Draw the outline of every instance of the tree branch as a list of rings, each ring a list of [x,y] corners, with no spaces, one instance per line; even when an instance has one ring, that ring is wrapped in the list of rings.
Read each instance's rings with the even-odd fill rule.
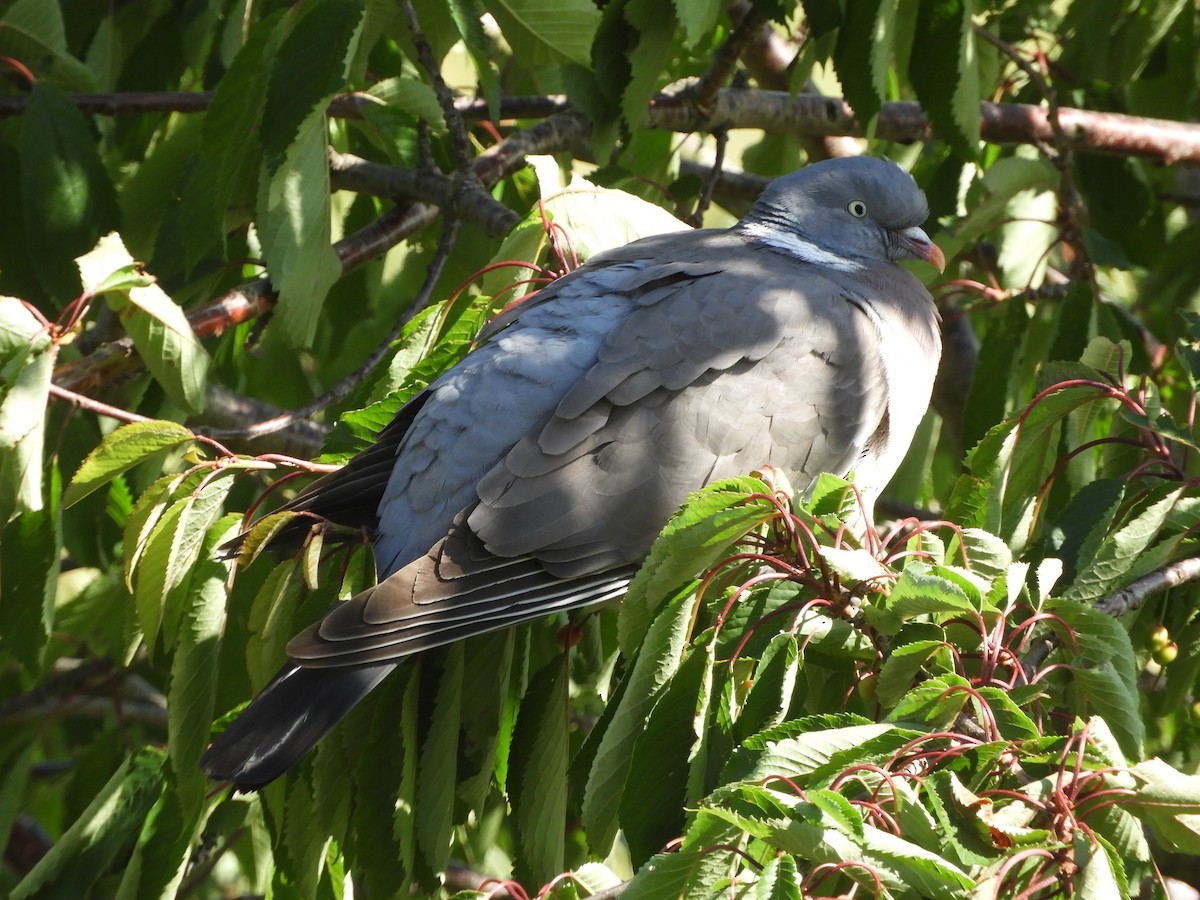
[[[329,153],[332,186],[336,189],[353,191],[383,197],[413,199],[432,204],[460,219],[479,225],[490,237],[505,236],[522,218],[513,210],[497,201],[477,183],[456,185],[453,180],[435,171],[418,171],[372,162],[350,154],[339,153],[331,149]]]
[[[845,100],[815,95],[748,89],[727,89],[717,92],[711,116],[705,117],[680,99],[686,84],[664,92],[651,102],[650,123],[654,127],[684,132],[710,129],[719,125],[807,135],[862,137],[864,133]],[[1059,123],[1072,149],[1080,152],[1105,153],[1153,159],[1164,163],[1200,162],[1200,124],[1065,107],[1059,109]],[[995,144],[1026,144],[1053,143],[1055,131],[1047,109],[1038,105],[981,103],[982,139]],[[211,101],[211,93],[71,94],[72,99],[84,113],[114,115],[166,112],[203,113]],[[918,102],[894,101],[882,104],[875,136],[898,142],[930,141],[935,135]],[[509,97],[499,101],[502,118],[542,118],[570,112],[562,95]],[[361,107],[380,103],[376,98],[357,93],[338,96],[330,102],[329,115],[341,118],[361,118]],[[457,98],[453,107],[465,118],[480,119],[490,117],[484,99]],[[0,97],[0,117],[24,114],[28,101],[25,97]]]
[[[1139,608],[1148,599],[1171,588],[1190,582],[1200,580],[1200,557],[1190,557],[1176,562],[1150,573],[1097,601],[1095,608],[1109,616],[1118,617]],[[1050,634],[1035,642],[1027,653],[1022,665],[1027,677],[1036,671],[1050,654],[1062,643],[1057,634]]]
[[[413,302],[386,337],[356,370],[336,383],[319,397],[297,410],[282,413],[266,420],[234,428],[200,428],[199,433],[222,440],[229,438],[255,439],[288,428],[348,396],[374,369],[387,353],[408,322],[430,302],[434,290],[453,248],[460,226],[459,219],[447,219],[437,253],[427,269],[425,281]]]
[[[685,98],[691,82],[684,82],[658,95],[652,102],[649,123],[654,127],[687,132],[723,126],[802,134],[864,135],[849,105],[842,99],[771,91],[727,89],[718,92],[711,115],[703,118]],[[1153,159],[1166,163],[1200,161],[1200,125],[1064,107],[1059,109],[1059,122],[1069,147],[1080,152],[1112,153]],[[1024,104],[997,104],[981,103],[981,133],[984,140],[993,143],[1053,143],[1055,134],[1046,108]],[[906,101],[884,103],[877,121],[876,136],[886,140],[909,142],[932,140],[935,136],[931,124],[918,103]]]

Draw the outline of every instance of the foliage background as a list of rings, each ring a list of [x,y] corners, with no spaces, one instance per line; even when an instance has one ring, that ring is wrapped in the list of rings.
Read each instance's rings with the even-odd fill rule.
[[[1186,877],[1198,848],[1197,671],[1194,426],[1200,275],[1198,84],[1200,9],[1188,0],[757,0],[753,3],[559,0],[351,0],[64,3],[16,0],[0,4],[0,603],[0,889],[15,896],[389,896],[448,885],[477,887],[472,871],[513,880],[512,895],[552,882],[555,895],[741,895],[1018,896],[1158,894],[1160,871]],[[931,200],[930,230],[952,264],[931,286],[943,312],[947,351],[934,406],[889,494],[887,513],[908,523],[864,548],[838,527],[854,496],[834,479],[791,507],[786,485],[746,478],[704,493],[663,538],[622,610],[480,638],[405,666],[294,772],[257,795],[232,798],[203,781],[195,762],[220,722],[275,672],[287,637],[329,604],[375,578],[367,546],[314,532],[290,562],[262,560],[237,572],[212,556],[272,481],[338,463],[366,444],[405,399],[463,354],[488,314],[597,249],[687,221],[728,225],[769,177],[848,151],[889,155],[911,170]],[[719,565],[745,534],[749,563]],[[268,507],[297,490],[291,479],[269,495]],[[702,592],[690,578],[716,564]]]

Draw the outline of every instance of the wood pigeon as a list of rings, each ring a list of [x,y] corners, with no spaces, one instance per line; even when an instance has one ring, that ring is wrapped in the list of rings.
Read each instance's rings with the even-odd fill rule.
[[[944,268],[944,257],[919,226],[927,216],[926,200],[911,177],[891,161],[861,157],[817,162],[771,183],[748,214],[733,227],[653,236],[602,254],[499,316],[484,330],[479,347],[405,406],[372,447],[298,497],[290,507],[351,525],[373,525],[380,584],[339,605],[288,644],[289,663],[202,756],[206,772],[246,789],[263,786],[295,763],[406,656],[468,637],[621,596],[658,532],[689,494],[711,481],[770,464],[801,489],[822,472],[853,473],[869,505],[895,472],[928,405],[940,354],[938,319],[931,295],[897,260],[914,257]]]

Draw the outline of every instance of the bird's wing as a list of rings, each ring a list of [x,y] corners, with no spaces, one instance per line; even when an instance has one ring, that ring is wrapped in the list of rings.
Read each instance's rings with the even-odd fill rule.
[[[447,537],[376,586],[342,605],[291,642],[288,653],[306,667],[355,665],[390,660],[465,637],[620,595],[657,532],[688,495],[712,479],[740,473],[769,462],[787,471],[799,487],[822,471],[851,469],[886,416],[886,387],[875,353],[877,337],[868,318],[846,298],[843,286],[825,276],[735,244],[722,245],[720,274],[695,274],[703,260],[681,260],[628,273],[621,288],[636,305],[600,344],[596,359],[562,397],[555,410],[509,450],[478,483],[475,502],[466,505]]]

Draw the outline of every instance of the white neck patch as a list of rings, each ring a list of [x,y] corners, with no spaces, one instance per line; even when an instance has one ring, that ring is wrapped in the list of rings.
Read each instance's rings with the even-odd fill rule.
[[[839,255],[825,250],[793,233],[785,232],[760,223],[747,223],[742,226],[742,231],[749,236],[805,262],[821,265],[839,271],[847,272],[865,269],[865,264],[857,260]]]

